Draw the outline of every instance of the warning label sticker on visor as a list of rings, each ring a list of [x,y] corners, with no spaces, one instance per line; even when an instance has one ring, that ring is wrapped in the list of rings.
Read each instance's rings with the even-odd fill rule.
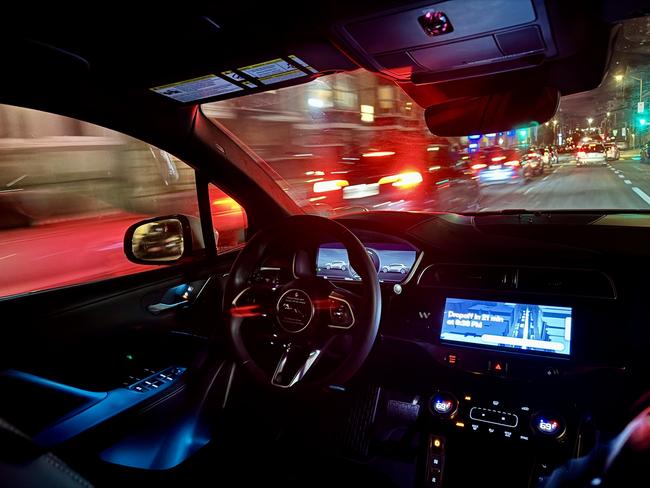
[[[220,77],[212,74],[205,76],[162,86],[151,88],[151,90],[155,92],[181,102],[190,102],[243,90],[243,88]]]

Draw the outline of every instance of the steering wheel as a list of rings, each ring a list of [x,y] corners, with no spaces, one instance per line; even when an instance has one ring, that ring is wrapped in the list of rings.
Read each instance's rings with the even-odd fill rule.
[[[357,372],[370,353],[378,332],[381,310],[381,293],[376,269],[363,244],[344,226],[330,219],[311,215],[299,215],[289,217],[257,233],[251,238],[235,260],[225,286],[224,307],[229,334],[236,357],[257,382],[277,390],[292,391],[343,384]],[[349,262],[361,279],[356,292],[348,291],[316,275],[313,250],[321,242],[340,242],[348,253]],[[257,283],[251,278],[261,264],[278,247],[292,246],[294,253],[292,279],[287,283]],[[272,349],[276,354],[267,354]]]

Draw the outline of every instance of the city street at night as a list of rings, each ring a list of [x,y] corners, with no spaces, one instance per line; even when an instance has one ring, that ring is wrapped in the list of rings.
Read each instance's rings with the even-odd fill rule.
[[[577,167],[574,159],[567,156],[560,158],[560,163],[551,170],[525,184],[492,186],[481,190],[481,211],[495,211],[505,209],[536,209],[551,210],[574,209],[650,209],[650,165],[641,163],[636,155],[636,161],[631,150],[622,154],[620,160],[607,162],[604,166]]]

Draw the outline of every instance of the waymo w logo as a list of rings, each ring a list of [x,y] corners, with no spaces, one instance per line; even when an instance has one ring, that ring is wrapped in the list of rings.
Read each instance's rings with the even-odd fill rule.
[[[421,319],[428,319],[431,315],[431,313],[429,312],[423,312],[421,311],[417,313]]]

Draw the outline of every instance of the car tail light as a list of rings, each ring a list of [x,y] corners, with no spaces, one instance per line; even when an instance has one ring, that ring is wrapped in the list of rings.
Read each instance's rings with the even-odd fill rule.
[[[586,152],[582,151],[581,151],[577,153],[577,157],[582,157],[582,158],[586,157]]]
[[[327,180],[325,181],[321,181],[314,183],[313,188],[313,193],[320,193],[338,190],[350,184],[347,180]]]
[[[482,169],[486,167],[487,167],[487,165],[482,163],[478,163],[473,165],[470,167],[474,170],[477,170]]]
[[[400,188],[407,188],[412,187],[417,185],[423,181],[423,177],[420,173],[416,171],[412,171],[383,177],[377,182],[381,185],[390,183],[392,186]]]
[[[507,158],[504,156],[500,156],[491,158],[492,163],[493,162],[497,162],[502,161]]]
[[[509,166],[516,167],[520,165],[520,162],[516,160],[511,160],[513,161],[508,161],[504,163],[505,166]]]

